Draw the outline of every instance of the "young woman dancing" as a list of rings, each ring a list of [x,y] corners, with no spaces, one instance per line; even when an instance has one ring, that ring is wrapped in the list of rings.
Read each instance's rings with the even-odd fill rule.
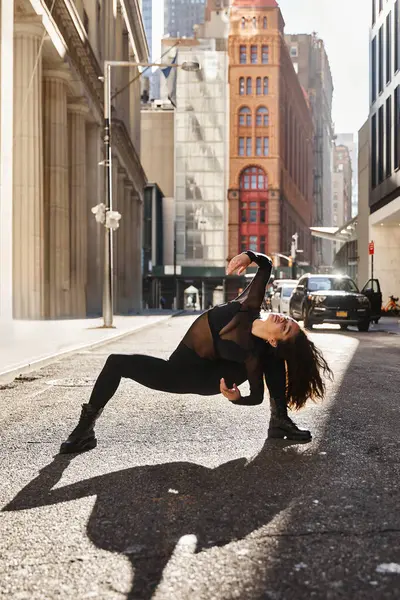
[[[172,393],[210,395],[221,393],[235,405],[258,405],[264,400],[264,376],[270,393],[271,415],[268,433],[269,437],[307,442],[312,439],[309,431],[300,430],[288,416],[287,407],[299,409],[305,404],[308,398],[316,399],[324,397],[325,387],[321,374],[330,376],[331,372],[321,353],[293,319],[274,313],[268,313],[264,319],[259,315],[272,267],[271,260],[263,254],[247,251],[233,258],[228,265],[227,274],[242,274],[253,261],[258,265],[257,273],[250,284],[235,300],[212,308],[197,318],[168,360],[141,355],[110,355],[95,384],[88,404],[83,404],[81,416],[77,426],[60,448],[60,453],[73,453],[85,451],[96,447],[97,443],[93,426],[107,403],[115,393],[122,378],[129,378],[149,388]],[[247,380],[250,385],[250,395],[242,397],[237,386]]]

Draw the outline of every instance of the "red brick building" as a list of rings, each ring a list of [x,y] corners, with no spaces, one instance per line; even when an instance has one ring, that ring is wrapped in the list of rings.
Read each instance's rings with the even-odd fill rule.
[[[309,229],[311,225],[313,194],[313,166],[312,151],[313,127],[308,103],[297,77],[284,40],[284,21],[276,0],[234,0],[231,13],[231,29],[229,39],[230,133],[230,166],[228,200],[229,204],[229,257],[247,248],[271,254],[275,252],[287,254],[290,250],[291,235],[299,233],[299,248],[305,251],[301,259],[311,260],[311,240]]]

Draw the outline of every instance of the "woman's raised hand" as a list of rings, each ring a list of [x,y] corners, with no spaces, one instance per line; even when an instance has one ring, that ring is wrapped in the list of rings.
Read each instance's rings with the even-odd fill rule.
[[[241,395],[240,391],[235,383],[234,383],[232,388],[228,388],[225,382],[225,381],[223,377],[220,381],[220,390],[224,397],[231,401],[235,401],[240,399]]]
[[[242,274],[251,263],[250,257],[245,253],[241,253],[230,260],[227,269],[227,275],[231,275],[237,271],[237,275]]]

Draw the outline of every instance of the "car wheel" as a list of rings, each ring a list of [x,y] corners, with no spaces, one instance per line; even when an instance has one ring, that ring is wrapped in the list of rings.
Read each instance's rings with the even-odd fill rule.
[[[361,321],[358,324],[358,330],[361,332],[367,332],[369,329],[370,324],[370,320],[368,318],[367,320]]]
[[[340,324],[340,329],[344,331],[348,330],[348,325],[346,324]]]

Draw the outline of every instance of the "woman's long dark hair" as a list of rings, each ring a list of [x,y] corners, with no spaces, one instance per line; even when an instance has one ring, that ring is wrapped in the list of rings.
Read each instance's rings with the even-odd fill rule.
[[[299,330],[301,331],[293,338],[285,342],[278,342],[277,347],[277,354],[286,361],[286,391],[287,403],[290,408],[298,410],[303,407],[308,399],[316,401],[323,398],[325,394],[325,384],[323,377],[333,378],[333,374],[321,352],[309,338],[303,330]]]

